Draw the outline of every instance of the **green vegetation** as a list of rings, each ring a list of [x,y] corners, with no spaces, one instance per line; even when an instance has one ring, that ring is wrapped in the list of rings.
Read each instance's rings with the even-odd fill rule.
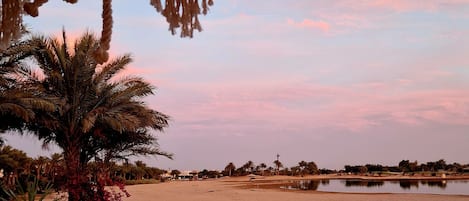
[[[223,175],[228,176],[245,176],[252,173],[253,174],[266,176],[277,175],[299,176],[325,174],[344,174],[367,175],[374,175],[379,176],[394,175],[398,174],[403,175],[438,176],[444,174],[462,174],[469,173],[469,164],[463,165],[459,163],[446,164],[445,160],[441,159],[433,162],[428,162],[420,164],[416,161],[412,162],[405,160],[400,161],[398,165],[394,166],[387,166],[379,164],[353,165],[345,165],[343,170],[334,170],[323,168],[319,169],[315,162],[311,161],[310,162],[300,161],[297,166],[287,167],[283,167],[283,164],[278,160],[273,161],[273,166],[268,167],[263,163],[257,166],[251,161],[246,162],[243,166],[236,168],[233,162],[228,163],[222,172]]]
[[[113,20],[112,15],[112,0],[103,0],[101,38],[96,38],[91,34],[87,33],[77,40],[72,48],[67,46],[64,32],[62,42],[56,39],[46,39],[42,37],[33,37],[25,41],[20,41],[25,31],[22,22],[23,15],[38,16],[40,7],[49,1],[45,0],[24,1],[20,0],[3,0],[0,9],[3,13],[0,20],[0,99],[0,133],[9,130],[14,130],[31,132],[46,144],[53,143],[63,150],[60,169],[50,169],[51,178],[56,188],[63,187],[69,192],[68,200],[108,200],[112,197],[104,189],[104,185],[111,183],[111,167],[116,161],[124,160],[133,155],[161,155],[171,158],[171,154],[159,150],[154,136],[148,132],[153,129],[160,130],[167,126],[169,117],[148,107],[140,100],[144,97],[153,94],[153,87],[140,78],[130,77],[119,80],[111,79],[131,61],[130,55],[125,55],[109,62],[109,51],[110,47]],[[165,17],[173,34],[180,28],[181,37],[192,37],[194,30],[202,31],[198,18],[199,14],[206,14],[213,1],[165,1],[164,5],[160,0],[153,0],[149,3]],[[18,177],[24,174],[31,174],[33,170],[26,168],[20,169],[18,164],[23,165],[30,163],[26,161],[18,161],[8,157],[0,158],[8,175],[8,182],[14,183],[10,177]],[[45,158],[37,158],[34,173],[39,180],[43,175]],[[136,178],[145,177],[140,163],[136,165],[141,169],[134,174]],[[91,174],[97,174],[96,180],[93,184],[88,177]],[[69,3],[75,3],[79,0],[64,0]],[[25,155],[18,151],[17,158]],[[4,143],[0,137],[0,147]],[[8,152],[10,148],[1,151]]]
[[[315,162],[311,161],[312,162],[299,161],[298,166],[294,166],[290,168],[282,168],[284,167],[281,161],[277,159],[273,163],[274,167],[270,166],[269,168],[265,163],[260,163],[259,165],[255,165],[254,162],[250,161],[247,162],[242,166],[237,169],[233,162],[228,163],[222,172],[223,175],[228,176],[244,176],[249,174],[264,175],[262,176],[280,175],[301,176],[319,174],[320,172]]]
[[[35,158],[30,157],[20,150],[7,146],[0,147],[0,164],[3,168],[3,176],[0,180],[0,185],[3,190],[0,193],[0,200],[18,200],[29,199],[34,197],[38,198],[54,192],[64,190],[62,187],[65,183],[64,169],[66,168],[62,154],[55,153],[48,157],[42,156]],[[125,163],[120,164],[112,163],[109,168],[111,175],[112,181],[116,181],[126,185],[159,183],[165,171],[154,167],[149,167],[141,161],[135,161],[135,164]],[[99,179],[100,173],[97,169],[101,168],[99,163],[95,162],[90,162],[88,166],[91,173],[89,178],[90,183],[97,183]],[[106,183],[106,185],[112,185],[115,183]]]
[[[3,195],[0,199],[0,200],[5,201],[33,201],[37,200],[41,201],[45,199],[46,196],[52,193],[52,184],[50,183],[44,184],[46,185],[41,185],[40,181],[35,177],[33,175],[32,179],[28,178],[28,179],[25,183],[26,187],[26,191],[22,183],[18,182],[17,183],[16,188],[12,189],[3,187],[2,185],[2,191],[3,191],[5,195]]]
[[[139,155],[161,155],[171,158],[171,154],[159,150],[154,136],[149,131],[154,129],[161,130],[167,126],[168,116],[149,108],[140,99],[153,93],[153,87],[139,77],[127,77],[120,79],[112,79],[118,72],[122,71],[131,60],[129,55],[122,56],[99,67],[92,57],[93,51],[99,44],[99,40],[88,32],[76,41],[72,49],[65,43],[55,39],[48,39],[41,37],[35,37],[15,45],[6,50],[2,55],[0,69],[16,68],[1,76],[7,84],[0,91],[20,91],[29,95],[27,100],[23,101],[21,106],[15,106],[1,98],[2,118],[17,117],[17,124],[1,126],[7,129],[27,130],[35,135],[46,144],[53,143],[60,147],[63,151],[63,167],[60,171],[63,186],[69,193],[69,200],[88,200],[105,195],[104,185],[110,182],[110,164],[116,160],[125,160],[128,156]],[[90,183],[88,176],[91,172],[89,166],[92,161],[99,166],[96,184]],[[21,161],[15,160],[6,163],[5,171],[9,171]],[[62,41],[66,41],[64,32]],[[2,93],[2,97],[9,93]],[[4,151],[9,151],[7,146]]]
[[[397,166],[385,166],[380,164],[376,164],[356,165],[355,166],[347,165],[344,168],[343,172],[347,173],[356,174],[376,174],[380,175],[389,174],[392,172],[398,172],[404,175],[413,175],[418,174],[424,176],[434,176],[445,173],[446,174],[451,173],[456,174],[460,174],[464,173],[465,168],[469,168],[469,164],[463,165],[459,163],[446,164],[446,161],[443,159],[439,159],[441,160],[418,164],[418,161],[411,162],[408,160],[403,160],[399,162]]]

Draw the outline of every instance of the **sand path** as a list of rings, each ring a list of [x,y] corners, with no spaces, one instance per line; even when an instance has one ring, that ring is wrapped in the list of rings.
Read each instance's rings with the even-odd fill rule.
[[[199,181],[177,181],[155,184],[129,186],[125,187],[132,196],[123,200],[126,201],[221,201],[464,201],[469,201],[469,196],[434,195],[418,194],[357,194],[335,193],[312,192],[283,190],[252,188],[241,188],[238,186],[247,184],[245,177],[238,179],[226,179]]]

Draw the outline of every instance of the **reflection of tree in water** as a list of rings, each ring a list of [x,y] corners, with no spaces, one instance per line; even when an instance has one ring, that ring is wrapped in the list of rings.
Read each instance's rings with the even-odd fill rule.
[[[400,179],[399,184],[402,189],[411,189],[411,187],[413,187],[418,188],[419,186],[419,181],[415,180],[401,180]]]
[[[384,185],[384,181],[376,180],[346,180],[345,182],[345,186],[347,187],[358,186],[375,187],[378,187]]]
[[[323,185],[324,186],[329,185],[329,180],[327,179],[325,180],[321,180],[321,185]]]
[[[320,181],[318,180],[303,180],[298,182],[292,187],[302,190],[317,190],[320,183]]]
[[[422,184],[426,184],[430,187],[438,187],[442,189],[445,189],[447,185],[447,182],[444,180],[431,180],[427,181],[423,180],[421,182]]]

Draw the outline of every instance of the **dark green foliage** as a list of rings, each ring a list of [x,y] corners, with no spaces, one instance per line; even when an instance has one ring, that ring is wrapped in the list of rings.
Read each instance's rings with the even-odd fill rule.
[[[26,83],[37,88],[38,94],[52,100],[56,100],[53,111],[34,110],[34,121],[25,121],[25,126],[46,144],[54,143],[64,150],[65,176],[70,200],[86,200],[102,198],[103,193],[95,193],[93,185],[89,182],[87,176],[89,172],[88,163],[93,159],[104,167],[100,173],[104,176],[109,174],[107,166],[113,160],[126,158],[132,155],[153,155],[157,154],[172,157],[168,153],[160,151],[155,137],[149,131],[153,129],[161,130],[168,125],[168,116],[149,108],[140,99],[153,93],[154,88],[142,79],[137,77],[125,77],[118,80],[112,79],[130,63],[131,59],[129,55],[122,56],[103,65],[98,65],[92,54],[99,45],[99,40],[90,33],[86,33],[76,41],[72,48],[56,39],[47,39],[43,37],[34,37],[17,46],[11,48],[6,58],[17,58],[14,62],[17,69],[22,69],[20,84]],[[40,73],[32,73],[34,68],[30,64],[36,64]],[[22,58],[29,58],[36,62],[22,62]],[[62,41],[67,41],[64,32]]]
[[[24,180],[18,181],[16,187],[12,189],[2,185],[2,197],[0,197],[0,200],[5,201],[33,201],[37,200],[41,201],[45,199],[46,196],[52,193],[53,189],[51,183],[44,183],[34,176],[28,176],[28,178]]]

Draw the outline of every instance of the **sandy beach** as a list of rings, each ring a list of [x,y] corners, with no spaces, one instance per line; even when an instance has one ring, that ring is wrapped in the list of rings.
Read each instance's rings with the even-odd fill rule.
[[[247,177],[238,177],[234,178],[226,178],[214,180],[192,181],[174,181],[156,184],[127,186],[126,188],[132,197],[124,198],[125,201],[151,201],[155,200],[162,201],[262,201],[312,201],[310,200],[319,201],[424,201],[460,201],[464,200],[469,201],[469,196],[442,195],[420,194],[363,194],[341,193],[333,193],[310,191],[298,191],[264,188],[260,188],[252,184]],[[279,180],[292,179],[289,177],[266,177],[259,180]]]

